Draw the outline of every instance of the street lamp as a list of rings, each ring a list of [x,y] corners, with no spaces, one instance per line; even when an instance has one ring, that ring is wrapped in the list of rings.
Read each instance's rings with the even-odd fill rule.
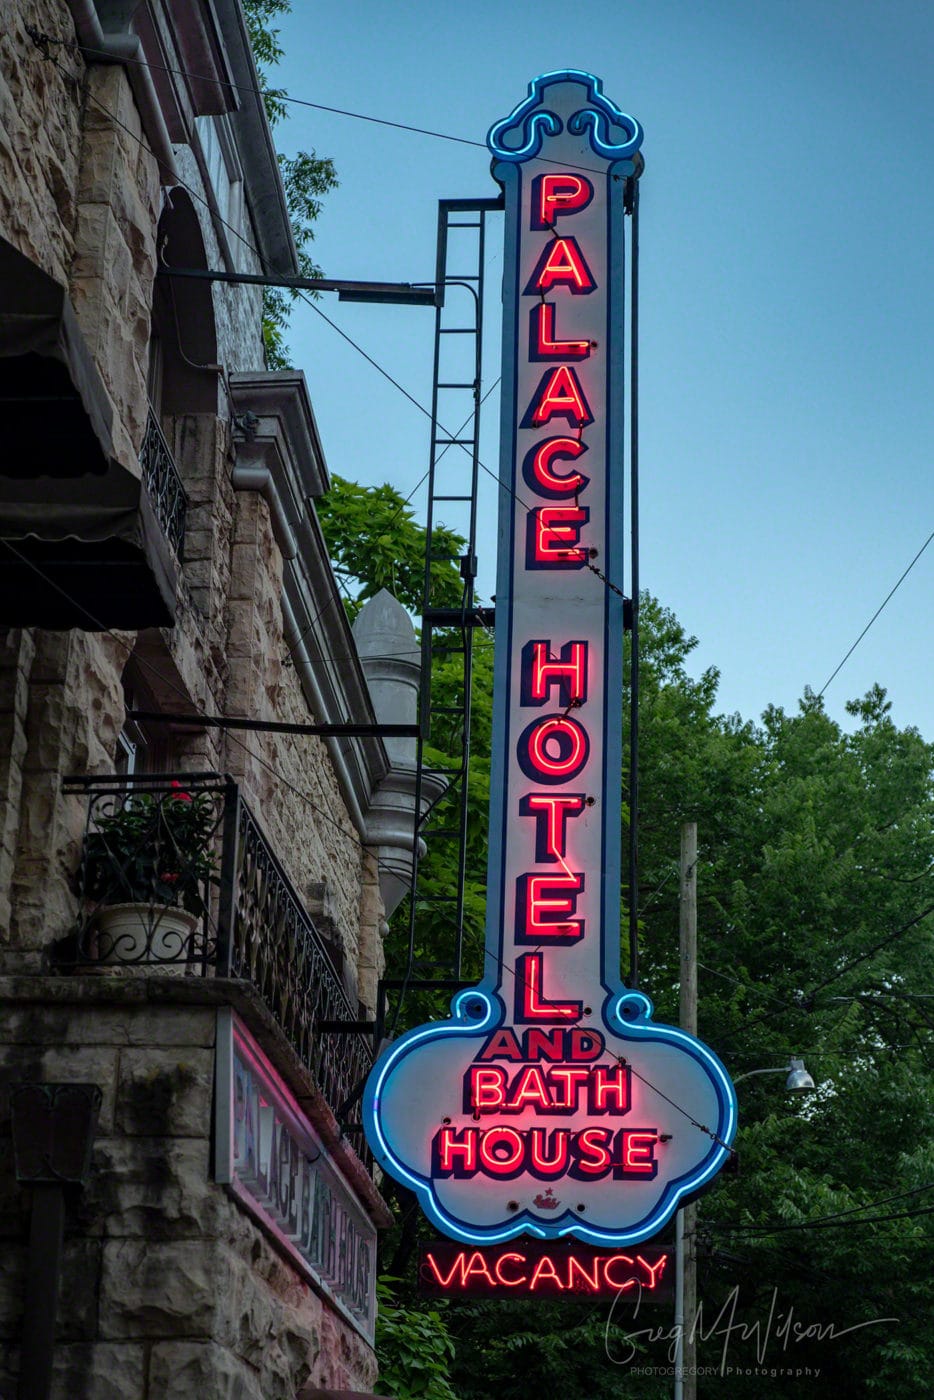
[[[734,1087],[745,1079],[756,1075],[767,1074],[786,1074],[785,1088],[787,1092],[806,1092],[813,1091],[816,1087],[812,1076],[806,1069],[802,1058],[796,1058],[792,1057],[785,1066],[752,1070],[740,1075],[733,1080]]]

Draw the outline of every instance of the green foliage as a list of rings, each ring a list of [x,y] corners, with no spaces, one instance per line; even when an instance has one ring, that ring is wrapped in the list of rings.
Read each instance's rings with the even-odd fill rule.
[[[376,1349],[380,1375],[380,1389],[392,1394],[398,1400],[460,1400],[448,1379],[454,1356],[454,1345],[448,1330],[447,1313],[443,1303],[428,1306],[400,1305],[395,1302],[392,1287],[400,1281],[385,1276],[377,1282],[378,1312],[376,1338]]]
[[[298,256],[300,276],[308,278],[320,277],[323,273],[310,255],[309,247],[314,238],[314,225],[322,209],[322,197],[339,184],[333,162],[312,152],[300,151],[294,156],[277,155]],[[269,86],[268,71],[279,62],[284,53],[274,21],[277,16],[291,13],[291,0],[244,0],[244,11],[270,126],[275,127],[286,115],[285,91]],[[292,305],[299,293],[267,287],[264,291],[263,335],[268,369],[291,368],[289,352],[284,339]]]
[[[135,903],[180,906],[199,916],[205,912],[203,889],[214,870],[215,862],[211,842],[217,824],[213,800],[206,792],[191,795],[180,788],[167,797],[158,798],[151,792],[131,795],[118,810],[99,819],[86,838],[83,872],[83,893],[99,904]]]
[[[640,870],[641,983],[666,1021],[678,1018],[678,853],[681,822],[698,821],[699,1030],[736,1076],[803,1054],[820,1087],[809,1097],[785,1096],[780,1076],[754,1077],[740,1084],[739,1172],[722,1174],[698,1203],[699,1294],[705,1309],[697,1362],[718,1369],[725,1354],[733,1373],[700,1381],[700,1392],[742,1400],[813,1393],[795,1369],[820,1370],[820,1384],[859,1394],[927,1394],[934,1352],[928,1320],[934,1308],[934,1214],[859,1224],[859,1211],[834,1228],[791,1228],[862,1207],[867,1218],[934,1207],[934,1133],[934,750],[914,729],[898,729],[881,686],[847,706],[855,726],[848,732],[828,715],[820,698],[806,691],[795,714],[770,706],[757,724],[717,713],[717,671],[689,672],[695,641],[656,599],[642,599]],[[454,1304],[444,1316],[456,1351],[448,1375],[462,1400],[518,1400],[537,1394],[652,1397],[670,1394],[671,1377],[643,1376],[618,1363],[624,1328],[606,1307],[479,1301]],[[420,599],[424,533],[392,487],[364,489],[339,481],[322,512],[324,528],[347,585],[359,599],[388,586],[414,611]],[[469,801],[466,976],[481,970],[492,670],[488,639],[478,633],[475,644],[473,752]],[[415,959],[441,961],[450,956],[450,933],[427,908],[415,912]],[[418,1212],[400,1191],[395,1272],[402,1272],[419,1235]],[[452,891],[451,858],[431,848],[423,868],[423,893]],[[399,1028],[446,1012],[445,999],[408,996]],[[458,700],[459,658],[435,658],[434,683]],[[408,924],[393,927],[386,949],[393,972],[405,970]],[[456,563],[439,561],[437,587],[451,605],[461,594]],[[458,735],[438,725],[432,738],[439,767],[458,753]],[[639,1363],[667,1367],[669,1340],[642,1341]],[[635,1325],[670,1329],[671,1314],[658,1309]],[[762,1362],[757,1356],[773,1305],[775,1320]],[[775,1339],[778,1318],[791,1319],[791,1339]],[[399,1283],[394,1306],[402,1308],[412,1285]],[[462,546],[451,536],[451,560]]]
[[[401,494],[391,485],[365,487],[335,475],[331,479],[331,490],[315,506],[338,578],[348,592],[347,612],[352,620],[364,602],[386,587],[409,612],[421,612],[428,535]],[[431,567],[432,593],[438,606],[459,606],[464,588],[456,562],[465,548],[462,538],[441,526],[434,529],[434,558]]]

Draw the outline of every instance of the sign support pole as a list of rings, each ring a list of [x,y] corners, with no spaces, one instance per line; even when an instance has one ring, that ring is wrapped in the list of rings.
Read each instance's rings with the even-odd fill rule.
[[[676,1225],[677,1252],[676,1271],[676,1324],[679,1328],[674,1400],[696,1400],[696,1205],[692,1202],[678,1213]],[[680,995],[680,1026],[692,1035],[697,1033],[697,822],[686,822],[681,829],[679,911]]]

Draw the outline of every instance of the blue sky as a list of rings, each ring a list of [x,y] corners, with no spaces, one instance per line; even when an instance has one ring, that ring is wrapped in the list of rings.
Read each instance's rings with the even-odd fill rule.
[[[641,215],[641,580],[700,640],[693,664],[721,669],[720,708],[755,719],[770,702],[794,708],[806,683],[819,690],[934,527],[934,396],[931,386],[934,315],[932,166],[934,5],[903,0],[642,0],[638,3],[427,3],[315,5],[295,0],[295,13],[280,26],[287,55],[275,78],[296,97],[482,141],[489,126],[521,100],[533,75],[559,67],[582,67],[601,76],[606,93],[645,127]],[[312,148],[334,159],[342,184],[325,200],[314,253],[327,276],[424,281],[433,277],[437,199],[496,194],[485,150],[294,106],[276,141],[285,149]],[[306,370],[330,470],[364,482],[390,481],[407,495],[428,466],[428,422],[311,310],[298,306],[289,338],[296,363]],[[844,721],[843,702],[878,681],[888,688],[895,720],[934,738],[928,613],[934,574],[934,542],[826,693],[829,713]],[[352,306],[326,296],[320,307],[426,406],[431,394],[432,312],[426,309]],[[493,486],[485,479],[486,544],[481,540],[481,591],[493,592]],[[497,468],[495,395],[486,414],[482,459]],[[490,248],[490,286],[497,287],[501,256],[495,235]],[[498,375],[495,332],[485,370],[486,385]],[[424,486],[412,506],[424,509]]]

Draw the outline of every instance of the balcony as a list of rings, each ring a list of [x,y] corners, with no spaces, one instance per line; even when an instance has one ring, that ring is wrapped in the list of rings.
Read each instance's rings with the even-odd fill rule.
[[[325,944],[235,783],[211,772],[170,775],[69,777],[63,791],[86,796],[87,816],[77,887],[81,909],[72,935],[61,944],[56,961],[62,970],[240,979],[248,983],[268,1009],[367,1165],[356,1092],[372,1064],[371,1044],[364,1032],[335,1030],[334,1025],[358,1023],[358,1013],[344,987]]]
[[[173,456],[151,407],[140,453],[143,480],[160,526],[178,561],[182,562],[186,516],[188,501]]]

